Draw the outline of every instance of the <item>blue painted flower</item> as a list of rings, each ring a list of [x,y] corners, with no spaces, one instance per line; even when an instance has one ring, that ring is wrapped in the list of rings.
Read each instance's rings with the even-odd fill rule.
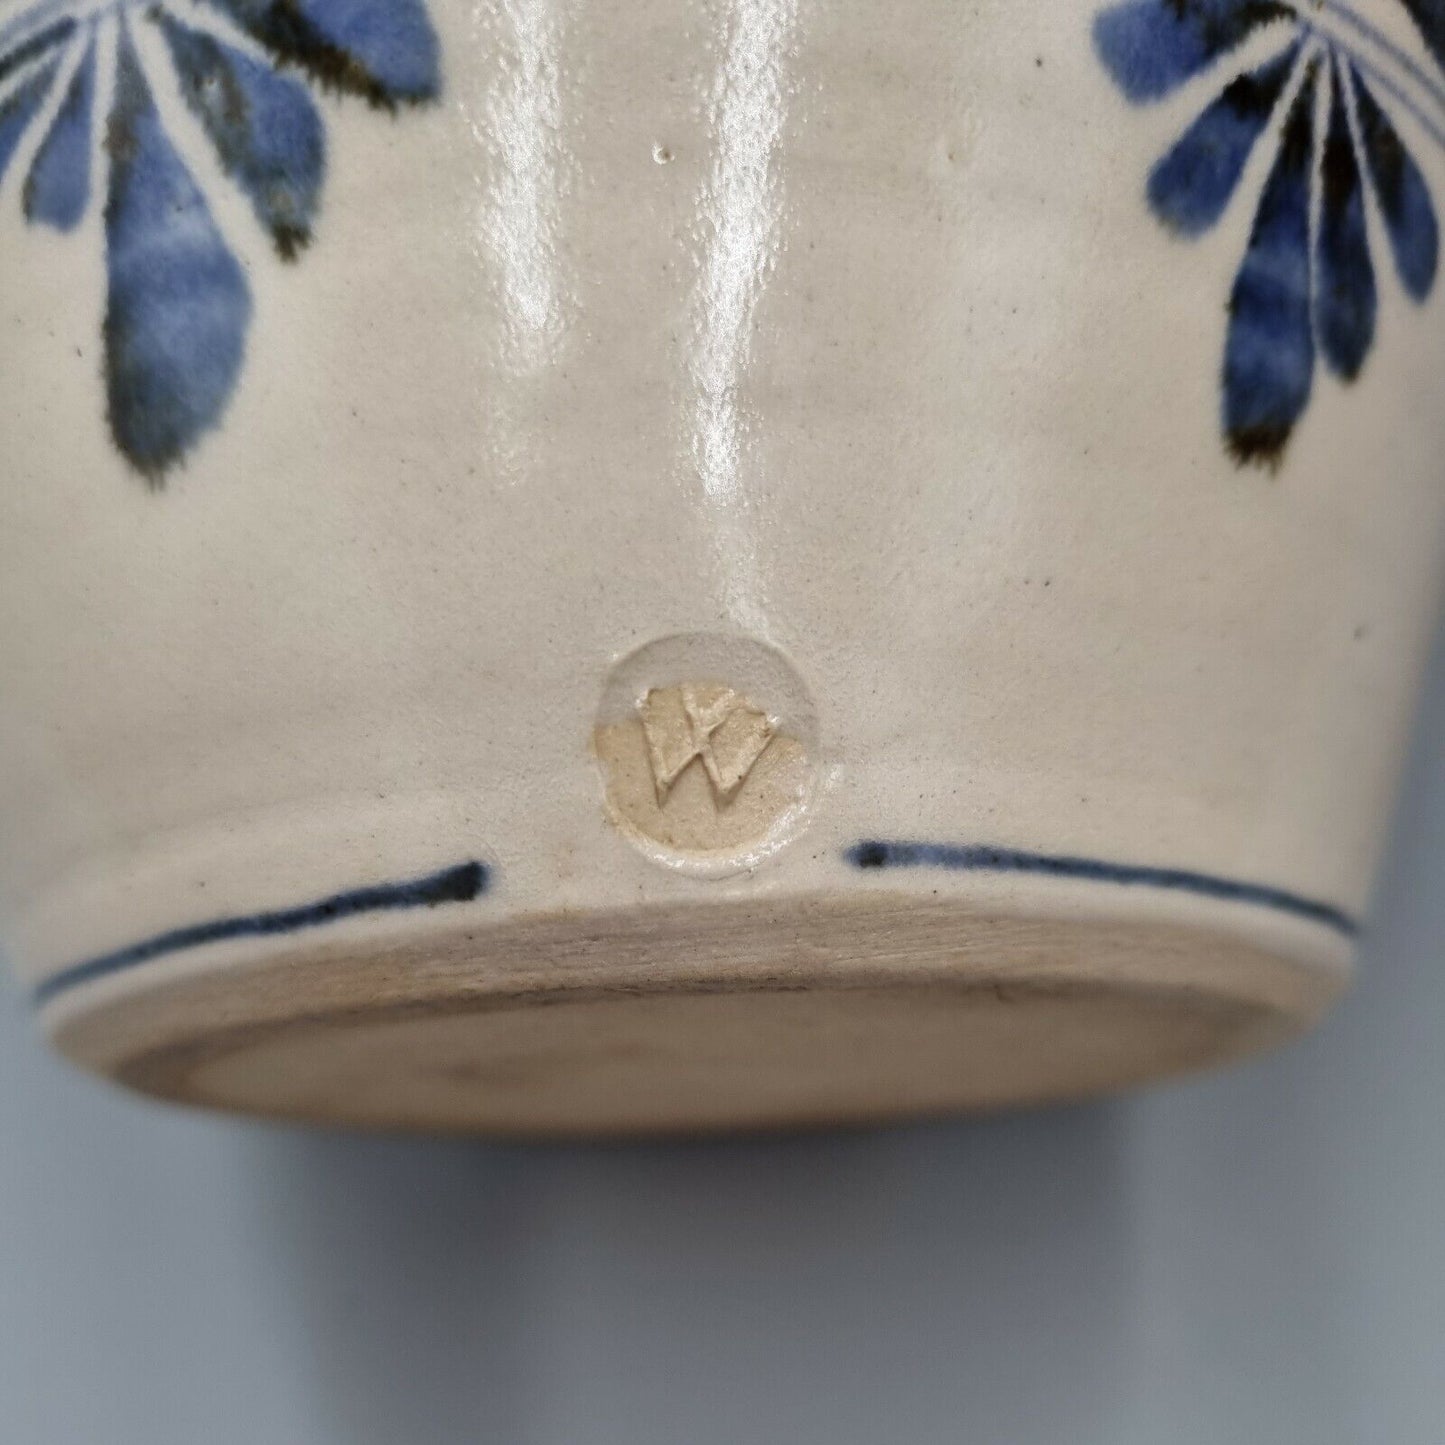
[[[21,203],[28,222],[70,232],[84,217],[92,196],[92,144],[98,95],[110,97],[103,133],[107,302],[103,333],[109,426],[118,449],[148,479],[157,483],[222,417],[240,376],[252,306],[246,275],[217,225],[205,195],[167,132],[166,110],[176,95],[208,138],[226,177],[239,188],[282,261],[293,261],[311,240],[325,171],[324,128],[307,83],[387,109],[430,100],[439,90],[438,46],[423,0],[36,0],[0,27],[0,181],[4,180],[29,128],[40,118],[45,128],[24,176]]]
[[[1149,205],[1164,225],[1187,239],[1203,235],[1223,216],[1257,144],[1268,135],[1275,146],[1232,292],[1222,374],[1222,424],[1228,450],[1240,462],[1276,466],[1310,398],[1317,357],[1341,382],[1357,378],[1375,340],[1377,286],[1366,218],[1372,204],[1379,216],[1402,288],[1417,303],[1430,294],[1438,266],[1439,230],[1428,186],[1389,112],[1407,111],[1421,131],[1445,147],[1445,85],[1437,67],[1445,67],[1445,0],[1402,0],[1435,64],[1413,58],[1343,0],[1124,0],[1096,16],[1094,38],[1099,56],[1126,97],[1136,103],[1155,102],[1205,71],[1221,75],[1220,90],[1152,169],[1146,186]],[[1235,56],[1248,40],[1251,59],[1243,65]]]

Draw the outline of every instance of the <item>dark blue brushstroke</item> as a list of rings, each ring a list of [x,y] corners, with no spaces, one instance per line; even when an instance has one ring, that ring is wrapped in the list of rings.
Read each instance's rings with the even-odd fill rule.
[[[1384,221],[1401,284],[1411,297],[1420,302],[1430,293],[1438,264],[1439,236],[1435,211],[1423,175],[1358,72],[1351,70],[1361,139],[1380,212]]]
[[[1127,0],[1098,14],[1092,31],[1097,54],[1115,81],[1130,101],[1138,103],[1161,99],[1238,44],[1258,26],[1283,18],[1294,18],[1294,10],[1275,0]]]
[[[1438,63],[1445,67],[1445,0],[1402,0],[1414,19],[1427,45]]]
[[[1315,360],[1310,309],[1310,194],[1313,147],[1311,112],[1314,96],[1313,69],[1294,101],[1281,138],[1279,151],[1259,204],[1244,259],[1237,273],[1229,305],[1230,317],[1223,372],[1223,422],[1229,448],[1235,460],[1277,466],[1295,424],[1309,401]]]
[[[324,172],[324,139],[320,119],[304,85],[162,12],[158,19],[177,70],[183,96],[213,142],[225,171],[244,189],[260,224],[269,232],[281,257],[291,259],[309,242]]]
[[[180,928],[66,968],[42,982],[35,991],[36,1004],[43,1004],[72,987],[127,970],[164,955],[230,939],[284,935],[324,925],[363,913],[400,910],[474,900],[488,889],[491,871],[481,862],[471,861],[417,878],[341,892],[299,907],[221,919]]]
[[[73,77],[51,127],[31,167],[25,186],[24,209],[27,220],[48,224],[62,231],[72,230],[81,220],[89,203],[92,141],[92,121],[95,86],[95,49],[92,41]]]
[[[1350,60],[1360,76],[1364,79],[1379,93],[1394,102],[1418,124],[1423,132],[1439,146],[1445,150],[1445,124],[1414,94],[1401,85],[1397,77],[1381,69],[1378,64],[1357,55],[1350,55]]]
[[[850,864],[861,869],[926,867],[950,870],[1035,874],[1097,882],[1180,891],[1220,900],[1263,906],[1324,925],[1348,938],[1359,933],[1359,923],[1340,908],[1270,886],[1238,881],[1189,870],[1127,865],[1087,858],[1046,854],[982,845],[951,845],[906,841],[864,841],[853,846],[843,855]]]
[[[1334,86],[1321,162],[1321,203],[1316,260],[1315,319],[1320,348],[1327,367],[1348,382],[1357,377],[1374,338],[1377,306],[1376,288],[1367,235],[1364,191],[1341,85]]]
[[[1370,43],[1371,47],[1389,60],[1392,67],[1415,81],[1441,106],[1445,108],[1445,87],[1438,73],[1420,64],[1378,27],[1341,0],[1321,0],[1327,7],[1330,18],[1342,20]]]
[[[44,100],[57,68],[55,62],[51,62],[23,81],[0,102],[0,179],[3,179],[23,135]]]
[[[1236,188],[1252,149],[1273,113],[1299,54],[1298,42],[1282,56],[1249,73],[1238,76],[1198,118],[1154,168],[1148,181],[1148,199],[1159,218],[1181,234],[1194,238],[1216,224]]]
[[[76,21],[71,18],[65,18],[39,32],[0,57],[0,84],[28,63],[58,46],[71,35],[76,28]]]
[[[263,44],[278,60],[298,66],[324,85],[366,98],[374,106],[391,109],[399,102],[415,103],[435,98],[440,88],[439,46],[423,0],[208,0]]]
[[[112,164],[106,214],[108,300],[104,328],[110,427],[118,447],[139,471],[155,482],[222,416],[240,374],[251,309],[250,293],[242,269],[218,232],[202,194],[168,140],[127,34],[121,37],[107,143]]]

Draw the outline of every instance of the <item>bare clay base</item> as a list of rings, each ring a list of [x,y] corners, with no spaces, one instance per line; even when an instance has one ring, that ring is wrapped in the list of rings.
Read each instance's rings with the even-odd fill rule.
[[[691,1132],[849,1123],[980,1110],[1090,1095],[1247,1055],[1278,1043],[1310,1025],[1345,982],[1343,970],[1292,961],[1221,934],[1154,923],[984,917],[953,903],[876,896],[539,918],[483,929],[474,925],[383,945],[330,940],[263,961],[144,982],[89,1004],[77,998],[53,1024],[57,1044],[72,1060],[160,1098],[274,1116],[377,1127],[528,1135]]]

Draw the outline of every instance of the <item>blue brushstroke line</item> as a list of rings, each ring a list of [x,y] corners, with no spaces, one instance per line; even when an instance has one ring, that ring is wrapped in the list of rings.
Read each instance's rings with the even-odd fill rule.
[[[1425,179],[1361,75],[1351,71],[1349,77],[1354,89],[1361,144],[1367,168],[1386,227],[1400,280],[1413,301],[1422,302],[1433,287],[1438,261],[1438,225]]]
[[[282,259],[293,259],[309,241],[324,172],[324,136],[319,116],[304,85],[162,12],[157,20],[169,48],[187,106],[203,124],[227,174],[245,190],[259,223],[268,230]]]
[[[0,181],[2,181],[28,127],[43,104],[57,70],[57,62],[52,60],[32,73],[0,101]]]
[[[1348,56],[1357,71],[1390,96],[1409,112],[1436,144],[1445,149],[1445,129],[1438,120],[1434,119],[1395,81],[1385,72],[1358,53],[1336,42],[1336,47]]]
[[[1277,58],[1234,79],[1204,111],[1151,171],[1147,186],[1148,201],[1157,216],[1179,234],[1192,239],[1204,233],[1219,220],[1234,193],[1253,147],[1269,122],[1300,58],[1302,45],[1298,41]]]
[[[1423,88],[1445,109],[1445,86],[1402,50],[1379,28],[1339,0],[1317,0],[1318,8],[1325,13],[1337,16],[1364,38],[1383,52]]]
[[[435,98],[440,89],[440,46],[422,0],[229,0],[208,1],[270,51],[280,62],[298,65],[324,86],[363,96],[373,104],[393,109],[397,102],[417,103]]]
[[[1344,81],[1332,86],[1329,117],[1318,179],[1320,202],[1316,241],[1315,323],[1320,349],[1328,367],[1343,380],[1351,381],[1358,375],[1371,347],[1376,328],[1377,293],[1367,234],[1364,187],[1346,111]]]
[[[64,11],[72,4],[74,0],[43,0],[16,15],[0,28],[0,52],[8,51],[13,44],[22,44],[42,25],[48,22],[52,16]],[[67,17],[66,23],[73,26],[75,22],[73,17]]]
[[[1137,104],[1159,101],[1239,44],[1255,30],[1278,20],[1297,18],[1294,10],[1279,0],[1125,0],[1097,14],[1092,29],[1097,56],[1127,98]]]
[[[365,913],[435,906],[444,903],[472,901],[487,891],[492,871],[482,862],[470,861],[413,879],[358,888],[292,908],[220,919],[182,927],[66,968],[40,983],[33,994],[36,1005],[43,1005],[70,988],[118,973],[165,955],[216,942],[245,937],[269,937],[297,932]]]
[[[66,18],[45,30],[29,36],[12,49],[0,50],[0,81],[6,80],[25,66],[58,46],[72,34],[77,27],[74,19]]]
[[[1317,70],[1311,69],[1293,103],[1282,133],[1276,160],[1259,202],[1246,251],[1231,293],[1223,379],[1223,421],[1230,451],[1238,462],[1277,466],[1294,427],[1310,398],[1315,357],[1311,310],[1310,207],[1314,152],[1312,118]]]
[[[1229,879],[1190,870],[1119,864],[1096,859],[1038,853],[986,845],[952,845],[922,842],[870,840],[858,843],[844,852],[847,862],[860,869],[927,867],[956,871],[1023,873],[1188,892],[1205,897],[1266,907],[1319,923],[1350,939],[1359,934],[1359,923],[1340,908],[1274,887]]]
[[[115,95],[106,132],[111,174],[105,211],[107,306],[103,329],[109,422],[116,446],[155,485],[202,435],[219,424],[241,372],[252,303],[246,275],[215,224],[204,196],[168,135],[127,28],[122,30],[115,74]]]
[[[27,221],[45,223],[63,232],[72,231],[83,218],[89,200],[92,133],[92,113],[95,84],[95,47],[92,39],[69,84],[64,99],[32,163],[24,190],[23,203]]]
[[[1404,0],[1405,7],[1410,13],[1417,29],[1437,63],[1445,66],[1445,0]]]
[[[381,5],[372,0],[288,0],[290,11],[304,15],[320,34],[364,67],[389,94],[399,99],[417,101],[434,98],[440,87],[439,45],[424,3],[419,0],[389,0]]]

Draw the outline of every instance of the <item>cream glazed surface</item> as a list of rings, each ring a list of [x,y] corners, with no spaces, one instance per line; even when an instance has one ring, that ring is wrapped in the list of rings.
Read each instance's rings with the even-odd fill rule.
[[[533,1131],[807,1122],[1008,1103],[1111,1087],[1265,1046],[1314,1019],[1347,975],[1435,612],[1445,528],[1435,201],[1445,183],[1445,30],[1424,0],[1307,5],[1151,0],[1057,7],[775,0],[619,5],[602,0],[167,0],[163,5],[40,0],[0,16],[0,213],[9,478],[0,490],[0,876],[8,951],[60,1046],[82,1062],[169,1097],[353,1122]]]

